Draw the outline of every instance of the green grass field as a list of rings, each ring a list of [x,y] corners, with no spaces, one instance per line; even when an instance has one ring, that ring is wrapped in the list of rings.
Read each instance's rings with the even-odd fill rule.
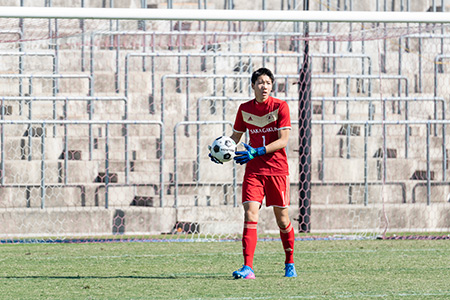
[[[343,299],[450,299],[450,240],[423,241],[342,240],[338,241],[297,241],[295,255],[298,278],[283,278],[284,256],[280,241],[258,242],[254,268],[257,280],[234,280],[230,273],[242,265],[241,242],[143,242],[75,244],[30,244],[0,245],[0,299]]]

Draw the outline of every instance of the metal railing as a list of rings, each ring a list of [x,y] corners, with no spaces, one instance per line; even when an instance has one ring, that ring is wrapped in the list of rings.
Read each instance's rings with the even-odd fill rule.
[[[411,103],[424,102],[432,102],[436,103],[440,102],[441,106],[441,120],[446,120],[446,108],[445,99],[438,97],[384,97],[380,98],[372,97],[333,97],[311,97],[311,105],[315,102],[322,102],[321,120],[325,120],[325,112],[324,107],[326,102],[332,102],[334,105],[339,102],[346,102],[346,116],[345,120],[351,120],[350,113],[350,104],[355,103],[368,102],[369,107],[368,112],[368,120],[373,120],[374,118],[372,103],[382,103],[382,112],[383,119],[386,119],[387,109],[386,102],[405,102],[404,116],[405,116],[404,120],[409,120],[410,112],[409,106]],[[253,97],[198,97],[197,104],[196,120],[200,122],[200,113],[201,103],[204,101],[222,101],[222,121],[227,120],[226,101],[239,102],[250,101]],[[409,154],[408,154],[410,134],[409,125],[405,123],[405,158],[408,158]],[[350,130],[346,130],[347,158],[351,158],[350,151],[350,138],[351,134]],[[323,125],[322,126],[321,144],[322,162],[325,161],[324,155],[325,137]],[[279,97],[279,99],[289,102],[294,101],[298,101],[298,98],[286,97]],[[446,135],[446,126],[442,124],[442,136],[443,142],[445,145]],[[437,106],[436,104],[434,107],[434,120],[439,120]],[[435,125],[434,136],[437,136],[437,129]],[[368,136],[372,135],[369,127]],[[299,121],[293,121],[293,123],[298,122]]]
[[[189,121],[190,107],[190,88],[189,81],[193,79],[220,79],[223,81],[223,85],[222,89],[224,94],[226,89],[226,79],[237,79],[250,81],[249,75],[220,75],[216,74],[208,75],[198,74],[200,75],[188,74],[171,74],[169,75],[163,75],[161,79],[161,119],[164,123],[165,117],[165,94],[166,80],[171,79],[179,80],[183,79],[187,79],[186,90],[186,110],[185,121]],[[396,75],[388,76],[364,75],[342,74],[331,74],[329,75],[313,75],[310,77],[314,80],[327,80],[342,79],[346,80],[348,90],[347,94],[349,94],[350,84],[350,79],[386,80],[390,80],[405,81],[405,95],[408,96],[408,91],[409,87],[408,80],[405,76]],[[275,79],[283,79],[286,88],[284,93],[288,98],[289,88],[288,79],[298,79],[298,75],[275,75]],[[250,84],[248,86],[248,95],[242,97],[251,97],[252,95]],[[369,84],[369,96],[372,92]],[[399,96],[401,96],[401,90],[398,90]]]
[[[344,186],[348,188],[348,204],[354,204],[352,193],[352,189],[357,186],[364,186],[365,189],[363,203],[364,207],[369,205],[369,199],[368,186],[396,186],[401,189],[401,193],[402,203],[407,203],[407,190],[405,182],[385,182],[369,181],[359,182],[355,181],[349,182],[318,182],[312,181],[310,186],[316,186],[320,187],[329,186]]]
[[[365,206],[369,205],[369,186],[398,186],[401,191],[401,198],[402,203],[407,203],[406,180],[402,179],[391,181],[386,181],[388,168],[387,159],[386,137],[383,137],[383,146],[382,144],[383,154],[377,160],[382,162],[382,168],[383,172],[381,178],[375,181],[369,179],[369,158],[368,149],[369,143],[368,126],[400,126],[413,125],[426,126],[427,129],[425,139],[425,154],[423,159],[427,168],[425,183],[419,183],[427,186],[427,204],[431,205],[431,187],[435,185],[431,175],[431,160],[430,156],[432,144],[430,140],[432,133],[431,126],[434,124],[445,126],[450,124],[450,120],[436,120],[422,121],[418,120],[388,121],[368,121],[364,120],[358,121],[347,120],[339,121],[313,120],[311,125],[316,126],[343,125],[359,125],[364,126],[364,133],[363,137],[364,141],[363,165],[364,175],[362,181],[353,181],[347,182],[326,180],[323,175],[318,183],[318,181],[311,182],[313,186],[346,186],[350,187],[359,185],[364,188],[363,203]],[[179,126],[190,125],[224,124],[231,125],[231,122],[223,121],[193,121],[189,122],[178,122],[174,129],[174,181],[173,185],[175,192],[175,206],[177,206],[179,194],[178,189],[179,186],[200,187],[214,185],[214,184],[200,182],[195,177],[193,183],[179,183],[178,177],[177,158],[177,144],[176,133]],[[446,140],[444,136],[441,141],[442,154],[442,178],[446,178],[447,166]],[[322,147],[321,172],[324,172],[327,164],[324,155],[326,145],[322,138]],[[200,170],[200,152],[197,148],[196,161],[197,167],[195,169]],[[199,140],[200,130],[197,128],[197,147],[199,147]],[[414,186],[412,198],[415,203],[415,188]],[[231,185],[234,189],[238,188],[233,179],[233,184]],[[294,120],[291,124],[298,124],[298,120]]]
[[[229,41],[238,40],[240,52],[242,52],[242,46],[243,38],[249,38],[262,37],[262,53],[270,55],[267,45],[267,41],[269,37],[274,38],[275,42],[280,38],[302,37],[304,33],[294,32],[242,32],[238,31],[224,32],[220,31],[216,32],[208,31],[170,31],[166,32],[148,31],[111,31],[107,32],[94,32],[91,34],[89,55],[90,63],[90,72],[92,77],[94,72],[95,58],[95,36],[108,36],[120,38],[120,36],[140,36],[144,39],[142,49],[143,58],[142,63],[142,70],[146,71],[147,69],[145,57],[148,52],[146,39],[150,36],[151,53],[156,53],[156,39],[159,37],[167,37],[171,39],[176,38],[178,39],[192,37],[204,38],[204,45],[208,44],[217,45],[221,42],[218,38],[223,37]],[[118,93],[120,84],[119,80],[120,60],[121,52],[119,40],[115,44],[115,85],[116,93]],[[179,47],[177,54],[183,56],[187,54],[182,53],[182,44],[180,41],[174,44]],[[274,43],[274,53],[278,52],[278,43]],[[85,57],[82,53],[82,63],[84,66]],[[204,55],[209,50],[204,46]],[[201,53],[189,54],[192,56],[200,54]],[[166,41],[163,46],[167,46]],[[293,56],[299,56],[294,53]],[[208,40],[208,37],[213,40]],[[265,65],[264,60],[262,65]]]
[[[255,54],[253,53],[227,53],[217,52],[215,53],[130,53],[125,56],[125,95],[129,94],[128,93],[129,86],[130,58],[137,57],[143,58],[147,57],[151,58],[151,74],[152,95],[155,95],[156,79],[155,81],[156,68],[155,59],[158,58],[173,57],[178,58],[177,68],[180,75],[181,73],[181,58],[185,58],[185,72],[189,74],[192,68],[190,59],[197,57],[203,60],[209,58],[213,59],[212,70],[212,74],[217,74],[217,58],[239,58],[239,76],[243,73],[253,73],[253,59],[262,59],[263,63],[265,62],[265,58],[273,58],[275,61],[275,75],[277,72],[276,70],[277,66],[276,61],[283,58],[294,58],[299,59],[303,57],[303,54],[294,54],[296,53],[288,54],[266,53]],[[245,72],[243,72],[243,62],[242,58],[249,58],[245,63],[248,63],[249,69]],[[204,61],[202,64],[202,70],[207,70]],[[297,64],[297,70],[300,66],[300,60]]]
[[[412,39],[417,39],[418,43],[417,58],[418,56],[417,71],[417,83],[416,92],[423,93],[423,62],[425,53],[423,49],[423,39],[441,39],[441,44],[440,46],[441,50],[441,54],[436,57],[434,61],[435,71],[439,70],[440,60],[439,62],[440,56],[445,56],[444,51],[444,45],[446,39],[450,38],[450,35],[446,34],[439,34],[432,32],[431,34],[428,29],[426,33],[412,34],[408,34],[404,36],[399,38],[399,44],[401,45],[402,41],[404,40],[408,42]],[[402,51],[410,52],[409,46],[405,46],[408,48],[399,47],[398,54],[399,55],[398,62],[399,74],[402,74]],[[435,95],[437,95],[436,85],[435,87]],[[442,31],[444,27],[440,27]],[[420,29],[421,24],[419,24]],[[436,78],[436,71],[435,76]]]
[[[63,108],[63,116],[66,121],[68,117],[68,108],[69,102],[80,101],[87,102],[91,105],[95,106],[95,102],[107,101],[108,102],[123,102],[123,117],[125,120],[128,119],[128,100],[126,97],[116,96],[104,96],[100,97],[86,96],[41,96],[37,97],[33,96],[0,96],[1,104],[3,108],[5,102],[17,102],[22,101],[28,104],[28,119],[32,120],[33,111],[32,104],[35,102],[45,102],[49,101],[62,102],[64,103]],[[92,118],[94,113],[94,109],[90,110],[88,106],[87,112],[90,120]],[[53,120],[57,120],[57,113],[55,107],[53,107],[52,114]],[[1,117],[4,118],[4,114],[2,113]]]
[[[105,207],[108,208],[109,202],[109,187],[115,184],[111,182],[111,175],[109,170],[110,160],[110,138],[109,127],[113,125],[123,126],[125,127],[135,125],[146,125],[159,126],[160,130],[160,134],[159,139],[160,143],[159,148],[161,155],[159,162],[159,186],[158,190],[160,199],[160,205],[163,206],[164,186],[163,174],[165,146],[164,138],[164,126],[162,122],[158,121],[129,121],[125,120],[119,121],[106,121],[78,120],[74,121],[68,120],[62,120],[58,121],[50,120],[0,120],[0,150],[1,154],[0,167],[0,188],[5,187],[21,187],[32,186],[29,184],[15,184],[11,185],[5,184],[5,179],[7,175],[5,172],[5,143],[6,139],[4,125],[26,125],[30,126],[34,124],[42,125],[43,133],[40,137],[41,154],[40,163],[40,184],[39,184],[41,200],[41,208],[45,208],[46,190],[49,186],[56,186],[53,184],[47,184],[46,177],[46,160],[45,156],[46,150],[46,140],[45,129],[47,125],[60,125],[64,126],[64,132],[63,145],[64,157],[63,168],[64,174],[63,183],[58,187],[73,186],[67,180],[69,155],[68,142],[67,127],[71,125],[84,125],[88,126],[95,125],[100,125],[105,126],[105,175],[104,179],[105,193]],[[129,146],[126,145],[123,154],[123,160],[125,172],[125,183],[119,183],[123,185],[134,185],[129,180],[128,176],[130,169]],[[125,136],[128,136],[128,130],[125,130]],[[125,145],[129,140],[125,140]]]
[[[439,66],[445,58],[446,59],[450,59],[450,55],[446,54],[442,54],[435,57],[434,62],[434,96],[437,97],[438,93],[438,82]],[[450,38],[450,35],[449,36]]]
[[[173,131],[174,151],[174,207],[178,207],[179,203],[178,198],[178,192],[180,183],[178,177],[178,154],[177,131],[180,126],[189,125],[196,125],[198,129],[197,130],[197,138],[196,159],[197,171],[200,167],[200,142],[199,144],[200,136],[200,132],[199,127],[202,126],[222,124],[232,126],[232,123],[228,121],[183,121],[176,124]],[[231,186],[233,187],[233,204],[235,207],[238,205],[236,195],[237,184],[236,175],[236,167],[233,162],[232,177],[232,182]],[[201,178],[196,178],[196,185],[200,186],[206,184],[198,182]],[[209,183],[205,185],[211,186],[215,184]]]
[[[164,122],[165,118],[165,97],[166,81],[170,79],[180,80],[181,79],[187,79],[186,90],[186,110],[185,121],[189,121],[190,110],[190,103],[189,99],[190,95],[190,86],[189,81],[195,79],[221,79],[223,82],[223,87],[222,89],[225,94],[226,86],[226,79],[236,80],[237,79],[250,81],[249,75],[219,75],[215,74],[207,75],[201,74],[197,75],[189,74],[173,74],[169,75],[163,75],[161,79],[161,121]],[[298,75],[275,75],[275,79],[284,79],[286,87],[285,93],[288,94],[289,91],[287,87],[290,85],[287,83],[289,79],[298,79]],[[252,95],[251,94],[251,88],[249,83],[248,88],[248,96]]]
[[[178,58],[178,63],[177,65],[178,73],[181,74],[181,57],[185,58],[185,72],[189,73],[192,68],[190,60],[191,58],[198,57],[202,59],[202,70],[206,70],[205,61],[208,58],[213,58],[212,73],[217,75],[217,58],[224,58],[235,57],[239,58],[239,75],[246,73],[252,74],[253,60],[257,58],[262,60],[262,64],[264,67],[266,58],[274,58],[274,74],[277,74],[278,60],[286,58],[297,58],[297,63],[296,70],[300,70],[301,64],[300,60],[304,57],[303,53],[298,54],[294,53],[289,54],[283,53],[262,53],[258,54],[252,53],[230,53],[216,52],[214,53],[130,53],[125,56],[125,85],[125,96],[127,96],[129,92],[129,82],[130,62],[131,58],[136,57],[144,59],[148,56],[151,60],[151,84],[152,88],[151,95],[155,95],[156,82],[155,77],[156,72],[155,61],[156,58],[174,57]],[[310,54],[311,62],[316,58],[327,58],[335,60],[338,59],[361,59],[361,71],[363,76],[365,73],[365,65],[364,61],[367,60],[368,64],[367,69],[368,75],[372,75],[372,61],[369,55],[355,53],[351,54],[328,54],[315,53]],[[244,61],[241,59],[245,57],[249,59],[244,63],[248,65],[248,70],[243,72]],[[335,62],[331,71],[335,74],[337,71]],[[143,71],[147,71],[146,70],[143,64]],[[362,92],[364,92],[364,86],[363,84]]]
[[[61,125],[65,127],[73,125],[86,125],[93,124],[105,126],[105,174],[103,183],[97,188],[96,195],[100,188],[104,188],[105,207],[109,208],[109,189],[115,187],[124,187],[145,186],[154,188],[159,194],[160,206],[165,206],[164,197],[164,165],[165,159],[164,154],[165,150],[164,143],[164,124],[159,121],[72,121],[64,120],[60,121],[46,120],[0,120],[1,130],[1,164],[0,168],[1,176],[0,188],[38,188],[36,184],[19,183],[5,184],[5,130],[4,125],[23,125],[38,124],[42,126],[45,133],[41,135],[40,182],[39,186],[41,199],[41,208],[46,208],[46,190],[50,187],[76,187],[84,190],[83,183],[74,185],[65,180],[60,184],[47,184],[46,165],[46,143],[45,128],[49,125]],[[160,127],[160,148],[161,155],[159,161],[159,183],[140,183],[128,182],[112,183],[109,171],[110,161],[110,129],[111,125],[155,125]],[[363,162],[364,174],[363,181],[347,182],[338,181],[334,182],[330,181],[312,182],[317,186],[328,186],[333,185],[346,186],[359,185],[364,187],[364,205],[369,205],[369,185],[389,185],[401,187],[402,202],[406,204],[405,189],[406,180],[386,181],[387,176],[386,171],[388,167],[385,142],[382,146],[384,155],[376,159],[382,162],[384,170],[382,178],[377,181],[369,181],[368,166],[369,161],[368,148],[369,143],[368,136],[368,126],[400,126],[411,125],[426,126],[424,162],[426,166],[426,177],[423,182],[419,182],[412,190],[412,201],[416,203],[416,186],[427,186],[427,204],[431,206],[431,187],[438,185],[446,185],[447,157],[445,139],[442,139],[442,157],[438,160],[442,161],[442,181],[433,181],[431,174],[431,152],[433,147],[431,141],[433,124],[445,126],[450,125],[450,120],[440,120],[416,121],[410,120],[388,121],[355,121],[349,120],[343,121],[312,120],[312,126],[349,125],[359,125],[364,126],[364,153]],[[175,125],[173,133],[174,145],[174,207],[179,206],[179,193],[178,188],[186,183],[179,183],[178,156],[177,150],[179,147],[177,137],[178,127],[187,125],[198,126],[218,125],[223,124],[231,126],[232,122],[222,121],[191,121],[189,122],[180,122]],[[68,162],[69,156],[67,144],[67,135],[64,139],[64,174],[68,174]],[[228,186],[234,190],[235,198],[238,185],[236,181],[236,171],[233,167],[232,181]],[[198,170],[201,162],[200,157],[200,143],[196,142],[197,148],[196,161]],[[123,161],[126,169],[130,167],[130,159],[124,149],[124,156]],[[214,185],[214,183],[203,183],[199,180],[193,183],[197,186]],[[237,206],[237,200],[233,197],[233,205]],[[196,130],[198,136],[201,130]],[[296,124],[297,120],[291,123]],[[326,164],[322,167],[326,169]],[[86,201],[82,199],[82,203]]]
[[[416,198],[416,189],[419,187],[426,186],[427,192],[426,191],[427,195],[426,201],[427,205],[431,205],[431,187],[436,186],[450,186],[450,182],[444,181],[435,181],[431,182],[427,180],[426,182],[420,182],[414,185],[412,189],[412,203],[416,203],[417,202]],[[448,198],[446,202],[450,202],[450,198]]]
[[[435,124],[444,126],[450,124],[450,120],[427,120],[421,121],[419,120],[389,121],[337,121],[316,120],[312,120],[312,125],[360,125],[364,126],[364,168],[365,204],[367,201],[369,183],[368,178],[368,125],[376,125],[383,126],[385,131],[385,127],[389,125],[398,126],[413,125],[419,125],[426,126],[426,149],[425,153],[426,171],[427,199],[428,206],[431,202],[431,167],[430,150],[431,144],[430,140],[432,133],[431,126]],[[446,150],[445,138],[443,138],[441,143],[442,157],[442,177],[444,181],[446,180],[447,164],[448,160]],[[382,177],[383,183],[387,175],[387,157],[386,153],[387,149],[386,144],[386,137],[383,136],[383,154],[381,158],[384,172]]]
[[[23,31],[21,30],[9,30],[4,29],[0,30],[0,35],[17,35],[18,37],[18,39],[14,41],[18,41],[22,40],[23,36]]]
[[[46,56],[51,57],[52,61],[52,71],[51,69],[52,74],[58,74],[58,62],[57,53],[49,52],[30,52],[32,51],[24,52],[20,51],[18,52],[0,52],[0,56],[18,56],[19,59],[18,64],[18,70],[19,74],[23,74],[24,70],[24,66],[23,58],[27,56],[31,56],[46,57]],[[23,96],[23,78],[19,78],[19,95]],[[56,91],[58,86],[57,77],[52,80],[54,81],[53,86]],[[19,113],[22,114],[22,103],[20,103],[20,108]]]
[[[20,83],[19,87],[21,87],[22,79],[27,78],[29,82],[29,88],[28,95],[33,95],[33,80],[37,78],[40,79],[52,79],[52,96],[55,97],[58,93],[56,80],[61,79],[87,79],[89,84],[88,91],[88,96],[93,96],[94,92],[94,86],[93,77],[89,75],[83,74],[0,74],[0,79],[19,79]],[[56,119],[56,99],[53,103],[53,107],[54,119]],[[89,104],[89,109],[91,110],[93,109],[91,101]],[[90,135],[92,135],[92,126],[89,126]],[[53,128],[54,136],[56,133],[56,125]],[[88,114],[92,117],[92,111]],[[92,150],[92,146],[93,142],[90,146]],[[22,93],[20,89],[20,94]]]
[[[86,199],[86,186],[82,184],[48,184],[44,185],[40,184],[39,185],[33,184],[0,184],[0,189],[25,189],[26,193],[25,198],[26,196],[26,200],[25,208],[31,208],[31,194],[33,189],[39,190],[40,198],[41,198],[40,205],[41,210],[46,208],[46,196],[45,194],[47,189],[64,188],[74,188],[79,189],[80,193],[80,206],[84,206]]]
[[[124,114],[123,116],[124,120],[128,120],[128,101],[126,97],[107,97],[71,96],[65,97],[61,96],[35,97],[16,97],[10,96],[12,97],[0,97],[0,105],[4,108],[4,103],[10,101],[28,104],[28,120],[32,120],[33,110],[32,106],[33,102],[45,102],[49,101],[53,102],[53,107],[52,112],[53,120],[57,120],[57,111],[56,102],[63,102],[63,116],[64,120],[68,120],[68,106],[69,102],[78,101],[83,101],[88,103],[87,111],[89,120],[93,120],[95,102],[104,101],[123,101],[124,105]],[[92,158],[93,144],[93,135],[92,128],[89,129],[89,142],[90,140],[89,149],[89,157]],[[31,160],[31,152],[32,138],[31,135],[28,136],[30,149],[29,160]],[[1,111],[1,120],[4,120],[5,112],[3,108]],[[53,136],[56,136],[56,125],[53,125]],[[124,139],[128,139],[126,135]],[[28,130],[30,130],[30,126]]]
[[[20,80],[24,79],[28,79],[29,83],[29,90],[28,94],[31,95],[33,94],[33,79],[52,79],[53,84],[52,85],[52,96],[54,96],[58,93],[56,83],[56,79],[87,79],[89,83],[89,87],[88,94],[92,97],[94,93],[93,86],[93,80],[92,76],[84,74],[0,74],[0,79],[18,79]]]

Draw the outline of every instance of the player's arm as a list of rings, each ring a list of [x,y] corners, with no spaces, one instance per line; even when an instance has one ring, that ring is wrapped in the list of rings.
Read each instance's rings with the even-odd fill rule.
[[[284,148],[287,146],[290,134],[291,126],[290,118],[289,107],[285,101],[279,108],[279,112],[278,129],[279,127],[278,134],[278,139],[267,145],[266,146],[266,153],[272,153],[276,151]]]
[[[234,140],[236,144],[238,144],[243,134],[243,132],[233,131],[232,135],[229,137]]]
[[[280,149],[282,149],[286,147],[288,143],[290,132],[290,128],[286,128],[278,131],[278,136],[279,138],[273,142],[265,146],[266,150],[266,153],[271,153],[276,151]]]

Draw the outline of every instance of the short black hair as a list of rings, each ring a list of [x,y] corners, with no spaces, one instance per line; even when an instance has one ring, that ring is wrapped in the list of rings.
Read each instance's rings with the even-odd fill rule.
[[[255,84],[257,79],[262,75],[267,75],[271,80],[273,84],[275,80],[275,78],[273,74],[270,69],[264,68],[259,68],[259,69],[253,72],[251,79],[252,84]]]

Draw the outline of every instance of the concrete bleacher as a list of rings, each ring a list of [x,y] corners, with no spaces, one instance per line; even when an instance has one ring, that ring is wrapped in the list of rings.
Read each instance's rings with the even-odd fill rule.
[[[279,89],[273,93],[279,97],[298,97],[297,80],[299,69],[297,54],[284,39],[276,51],[289,57],[263,56],[261,38],[255,37],[237,44],[220,38],[220,48],[207,53],[246,54],[239,57],[211,56],[204,59],[198,54],[204,54],[203,36],[185,36],[180,46],[176,41],[178,29],[172,35],[160,36],[156,53],[147,57],[131,57],[142,52],[142,35],[120,34],[120,51],[109,41],[119,35],[102,33],[95,36],[96,48],[85,47],[85,69],[82,68],[82,51],[73,44],[62,42],[58,54],[57,66],[53,66],[53,51],[44,58],[37,55],[23,54],[23,78],[2,76],[18,74],[18,59],[10,60],[1,54],[4,49],[0,44],[0,86],[4,97],[21,96],[22,99],[5,99],[3,104],[10,107],[4,120],[29,120],[29,102],[32,97],[50,97],[45,101],[32,101],[33,120],[149,120],[160,121],[164,114],[164,158],[161,170],[160,129],[155,126],[130,126],[128,134],[128,161],[130,170],[126,169],[124,128],[119,124],[109,125],[108,150],[106,155],[106,125],[45,125],[45,154],[42,160],[41,136],[29,137],[25,135],[27,124],[4,125],[4,181],[0,190],[0,208],[40,208],[43,196],[38,192],[43,180],[49,187],[45,193],[45,208],[71,208],[62,212],[77,216],[72,207],[107,207],[124,210],[128,214],[127,221],[134,217],[143,219],[152,232],[170,231],[158,222],[158,208],[169,218],[174,218],[173,206],[177,206],[178,219],[197,220],[211,232],[237,232],[242,227],[233,225],[241,218],[241,211],[234,204],[231,189],[224,192],[223,185],[240,183],[244,168],[230,163],[219,166],[212,165],[207,156],[207,144],[222,133],[222,125],[201,127],[201,138],[197,139],[197,125],[174,127],[182,121],[233,121],[239,101],[230,100],[224,113],[222,100],[198,100],[204,97],[250,98],[247,79],[251,70],[263,65],[277,71]],[[383,120],[382,99],[388,97],[400,99],[386,101],[386,118],[390,121],[404,121],[406,98],[418,98],[408,100],[408,120],[428,120],[435,115],[433,72],[429,61],[424,61],[423,92],[416,91],[417,77],[415,66],[419,64],[417,53],[401,53],[404,66],[402,76],[408,79],[408,92],[403,81],[393,78],[380,81],[383,76],[398,75],[398,47],[388,46],[386,73],[379,73],[378,49],[366,47],[365,53],[359,53],[361,46],[355,40],[353,50],[349,53],[347,42],[338,43],[335,53],[343,57],[329,56],[335,62],[336,70],[325,70],[322,54],[327,51],[325,42],[313,44],[312,121],[337,121],[337,124],[313,125],[311,151],[312,200],[316,230],[342,230],[354,227],[346,217],[352,209],[363,216],[377,215],[382,208],[368,207],[365,198],[373,205],[426,203],[426,187],[418,186],[414,198],[411,193],[418,182],[425,182],[424,178],[413,178],[414,173],[427,171],[426,142],[426,125],[409,124],[410,132],[405,134],[405,125],[386,125],[387,146],[396,156],[387,158],[386,178],[382,179],[383,158],[379,152],[383,145],[383,130],[381,125],[371,125],[371,135],[364,137],[364,124],[346,127],[338,122],[348,120],[366,121],[373,107],[373,120]],[[433,175],[433,181],[440,181],[449,172],[442,168],[442,125],[438,125],[437,135],[430,137],[429,167]],[[298,125],[294,125],[288,147],[292,187],[291,197],[294,209],[298,204],[298,154]],[[449,186],[432,186],[432,203],[448,204]],[[445,84],[449,75],[444,72],[438,75],[442,98],[437,102],[437,119],[442,119],[441,102],[447,98]],[[37,47],[25,42],[20,52],[44,52],[46,42],[39,41]],[[298,101],[288,101],[293,121],[298,121]],[[122,1],[114,3],[119,7],[140,7],[140,1]],[[149,210],[140,210],[131,203],[140,197],[146,201]],[[148,21],[149,27],[160,33],[171,28]],[[372,59],[372,74],[362,67],[364,57]],[[375,10],[372,0],[356,4],[362,9]],[[198,4],[182,0],[176,7],[197,8]],[[63,110],[64,100],[51,97],[80,97],[69,101],[66,114]],[[247,63],[252,56],[252,69],[237,70],[236,66]],[[208,9],[223,7],[222,1],[208,1]],[[160,186],[161,171],[164,183],[163,200],[156,186]],[[60,26],[61,32],[71,32],[72,22]],[[100,211],[92,213],[108,220],[114,216]],[[109,175],[110,193],[106,194],[105,180],[107,171]],[[93,0],[86,2],[86,6],[97,7],[102,4]],[[401,211],[412,214],[418,207],[406,207]],[[135,223],[128,230],[139,232],[141,224]],[[236,9],[255,9],[240,3],[236,3]],[[156,8],[165,8],[165,1],[155,1]],[[420,11],[425,6],[414,3],[412,9]],[[65,161],[63,154],[66,149],[73,155]],[[343,222],[338,226],[330,222],[333,217]],[[278,3],[270,1],[268,9],[276,9]],[[262,219],[272,217],[266,210],[262,212]],[[276,229],[273,223],[263,228],[267,231]],[[91,224],[83,210],[81,220]],[[227,33],[227,23],[217,30]],[[405,142],[406,135],[409,141],[407,158]],[[175,134],[177,139],[177,151],[173,151]],[[271,56],[275,47],[272,42],[269,47]],[[3,0],[0,5],[15,5]],[[55,74],[62,77],[38,77]],[[321,97],[327,98],[322,108]],[[124,65],[129,54],[128,69]],[[176,196],[174,184],[179,184]],[[92,111],[87,105],[92,101]],[[402,227],[401,222],[392,227]],[[5,187],[16,184],[21,187]]]

